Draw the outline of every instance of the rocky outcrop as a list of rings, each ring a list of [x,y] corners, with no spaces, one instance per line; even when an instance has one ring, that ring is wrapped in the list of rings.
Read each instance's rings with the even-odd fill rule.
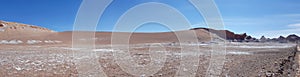
[[[24,24],[12,22],[0,21],[0,32],[4,32],[15,31],[19,31],[24,32],[22,31],[33,32],[55,32],[52,30],[50,30],[46,28],[36,26]]]
[[[235,33],[228,30],[217,30],[206,28],[194,28],[190,30],[192,30],[203,29],[207,31],[215,34],[221,37],[222,38],[223,38],[230,41],[235,41],[240,42],[244,41],[247,36],[247,34],[246,33],[240,34],[235,34]]]
[[[0,44],[17,44],[25,42],[28,40],[51,40],[53,39],[48,39],[52,36],[48,36],[51,35],[56,34],[56,32],[52,30],[45,28],[32,25],[25,24],[13,22],[0,21]],[[6,42],[7,41],[9,42]]]
[[[270,39],[263,36],[260,40],[259,42],[273,42],[286,43],[300,43],[300,37],[295,34],[291,34],[291,35],[286,36],[288,37],[280,36],[278,38],[274,38]]]
[[[262,42],[267,42],[269,40],[264,36],[262,36],[259,41]]]
[[[289,40],[287,41],[292,42],[299,43],[300,39],[300,37],[294,34],[287,36],[286,40]]]
[[[280,43],[287,43],[287,41],[285,37],[281,36],[276,39],[275,37],[274,40],[279,42]]]
[[[271,39],[264,36],[263,36],[258,39],[255,38],[250,36],[245,33],[241,34],[235,34],[235,33],[228,30],[216,30],[208,28],[193,28],[189,30],[198,30],[202,29],[214,34],[218,35],[220,37],[233,42],[263,42],[261,43],[268,42],[272,42],[287,43],[300,43],[300,37],[295,34],[292,34],[286,37],[281,36],[277,38],[273,38]]]

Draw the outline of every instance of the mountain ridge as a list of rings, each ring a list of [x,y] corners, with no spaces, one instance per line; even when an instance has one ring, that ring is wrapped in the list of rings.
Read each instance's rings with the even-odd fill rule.
[[[183,33],[196,33],[197,38],[199,42],[208,42],[212,41],[212,38],[216,38],[225,39],[231,42],[278,42],[282,43],[291,42],[297,42],[297,44],[300,40],[300,37],[296,35],[289,35],[289,37],[284,37],[282,36],[278,38],[270,39],[265,37],[260,39],[257,39],[250,36],[245,33],[241,34],[237,34],[229,30],[217,30],[208,28],[204,28],[200,27],[198,28],[194,28],[187,30],[178,31],[172,32],[168,32],[146,33],[141,33],[135,32],[130,36],[130,40],[128,40],[132,43],[149,43],[170,42],[179,42],[177,35],[175,34],[176,32]],[[34,40],[47,41],[51,40],[62,41],[66,43],[72,43],[72,33],[75,31],[71,31],[57,32],[56,31],[41,27],[37,26],[30,25],[14,22],[12,22],[0,21],[0,41],[3,40],[17,40],[23,41]],[[129,33],[127,32],[94,32],[95,34],[96,44],[110,44],[111,42],[111,38],[113,33],[120,34],[125,33]],[[187,35],[187,39],[193,39],[188,36]],[[79,31],[82,32],[92,32],[90,31]]]

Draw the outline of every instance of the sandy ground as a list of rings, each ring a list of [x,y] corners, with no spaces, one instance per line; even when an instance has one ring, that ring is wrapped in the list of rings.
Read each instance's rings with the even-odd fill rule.
[[[97,45],[95,49],[92,50],[80,48],[72,48],[68,45],[28,45],[24,46],[12,45],[0,45],[0,76],[3,77],[68,77],[89,76],[85,74],[93,74],[90,72],[96,72],[95,75],[100,72],[105,73],[106,76],[111,77],[144,77],[145,75],[136,76],[136,75],[130,74],[119,66],[113,56],[113,51],[116,52],[127,51],[121,48],[119,49],[113,49],[108,45]],[[226,48],[227,52],[224,67],[221,69],[222,73],[218,76],[225,77],[265,77],[269,76],[276,77],[295,77],[298,66],[296,59],[296,50],[293,44],[255,43],[233,43],[229,44],[226,44]],[[160,50],[159,51],[160,47],[152,47],[148,44],[136,44],[130,45],[130,55],[138,65],[146,65],[152,62],[160,63],[164,66],[152,75],[148,75],[151,77],[174,77],[179,69],[182,54],[183,56],[191,56],[196,54],[194,53],[199,53],[199,64],[193,66],[197,68],[196,77],[204,77],[206,74],[209,66],[209,62],[211,58],[210,50],[212,45],[210,44],[194,44],[188,43],[180,45],[174,45],[166,43],[162,45],[166,50]],[[158,60],[154,60],[150,58],[149,49],[154,49],[153,53],[154,52],[160,53],[163,52],[168,52],[165,54],[166,58],[166,62],[162,62]],[[185,51],[179,52],[184,47],[192,47],[188,50],[194,52],[192,53]],[[94,57],[91,53],[83,52],[81,51],[95,52],[98,57]],[[99,67],[104,71],[93,71],[93,69]],[[190,68],[180,68],[184,71],[189,71]],[[190,49],[194,47],[199,47],[200,50]],[[84,64],[90,61],[96,63],[88,64]],[[127,57],[122,58],[125,60],[130,59]],[[195,61],[187,59],[187,62]]]

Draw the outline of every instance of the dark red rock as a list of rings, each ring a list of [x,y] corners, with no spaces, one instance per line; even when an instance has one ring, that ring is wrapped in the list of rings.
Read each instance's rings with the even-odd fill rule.
[[[228,30],[216,30],[208,28],[194,28],[190,30],[192,30],[203,29],[215,34],[221,37],[221,38],[225,38],[223,39],[234,41],[234,40],[242,42],[241,41],[245,40],[245,37],[247,37],[247,34],[246,33],[240,34],[235,34],[235,33]]]

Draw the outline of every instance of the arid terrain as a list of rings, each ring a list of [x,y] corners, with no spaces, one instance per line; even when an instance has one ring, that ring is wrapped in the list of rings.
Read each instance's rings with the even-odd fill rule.
[[[99,63],[102,68],[104,73],[109,77],[134,77],[134,75],[129,74],[124,71],[116,64],[112,55],[112,50],[109,46],[105,45],[98,45],[94,50],[99,57],[93,57],[87,54],[80,57],[74,57],[74,53],[83,53],[77,51],[85,51],[85,49],[75,49],[65,45],[32,45],[28,46],[1,46],[0,55],[0,76],[5,77],[70,77],[77,77],[79,73],[84,73],[84,71],[76,69],[77,68],[76,63],[81,61],[83,62],[87,60],[79,60],[82,59],[87,59],[91,60],[96,59]],[[263,77],[267,76],[284,77],[294,77],[296,73],[298,66],[295,49],[294,45],[288,44],[258,44],[254,43],[250,44],[236,43],[231,44],[227,44],[227,53],[224,66],[222,72],[221,76],[224,77]],[[200,57],[200,62],[198,66],[197,76],[201,77],[205,76],[209,63],[210,56],[209,53],[210,48],[210,44],[199,44],[201,51],[194,51],[194,53],[185,53],[184,51],[180,53],[180,46],[174,45],[173,46],[166,44],[166,51],[162,52],[169,52],[166,54],[167,58],[163,68],[153,75],[153,77],[168,77],[175,76],[176,71],[178,71],[178,67],[180,64],[180,56],[183,55],[187,56],[192,55],[196,53],[201,53]],[[132,56],[136,61],[136,62],[142,65],[150,62],[148,50],[149,47],[145,44],[138,44],[130,46]],[[199,46],[194,44],[185,44],[191,46]]]
[[[220,71],[220,75],[215,75],[213,76],[228,77],[295,77],[298,71],[299,62],[296,44],[292,43],[273,43],[267,42],[263,43],[257,42],[233,42],[219,43],[210,40],[213,38],[223,39],[219,37],[222,31],[218,31],[218,34],[214,34],[203,28],[180,31],[176,33],[196,33],[197,42],[185,41],[179,43],[178,37],[173,32],[153,33],[133,33],[129,40],[129,44],[114,44],[114,48],[111,47],[111,32],[95,32],[95,38],[85,39],[87,38],[76,38],[77,40],[86,41],[95,40],[95,46],[93,49],[87,48],[72,48],[72,32],[57,32],[40,27],[10,22],[0,21],[0,77],[75,77],[100,76],[100,74],[110,77],[142,77],[146,76],[153,77],[172,77],[177,76],[181,77],[185,75],[177,75],[178,71],[190,71],[190,69],[196,69],[195,72],[189,72],[198,77],[203,77],[207,75],[212,60],[218,57],[222,57],[226,58],[220,61],[214,61],[221,65]],[[130,62],[135,62],[139,65],[148,65],[152,62],[163,66],[151,75],[137,75],[131,74],[119,65],[113,53],[121,53],[130,51],[130,56],[118,57],[117,59]],[[225,55],[213,54],[212,53],[216,45],[224,47],[223,51],[226,51]],[[193,66],[181,67],[179,66],[184,66],[182,62],[187,62],[187,64],[197,62]],[[244,37],[241,35],[236,35],[230,32],[232,39]],[[161,59],[166,56],[164,60],[151,59],[155,56]],[[197,55],[199,58],[195,59],[190,57]],[[129,34],[127,33],[117,32],[120,34]],[[151,46],[154,44],[159,44],[159,46]],[[187,36],[185,39],[192,39]],[[213,53],[220,53],[218,50]],[[128,46],[129,49],[123,48]],[[153,55],[149,54],[151,53],[156,53]],[[128,68],[132,71],[136,70]]]

